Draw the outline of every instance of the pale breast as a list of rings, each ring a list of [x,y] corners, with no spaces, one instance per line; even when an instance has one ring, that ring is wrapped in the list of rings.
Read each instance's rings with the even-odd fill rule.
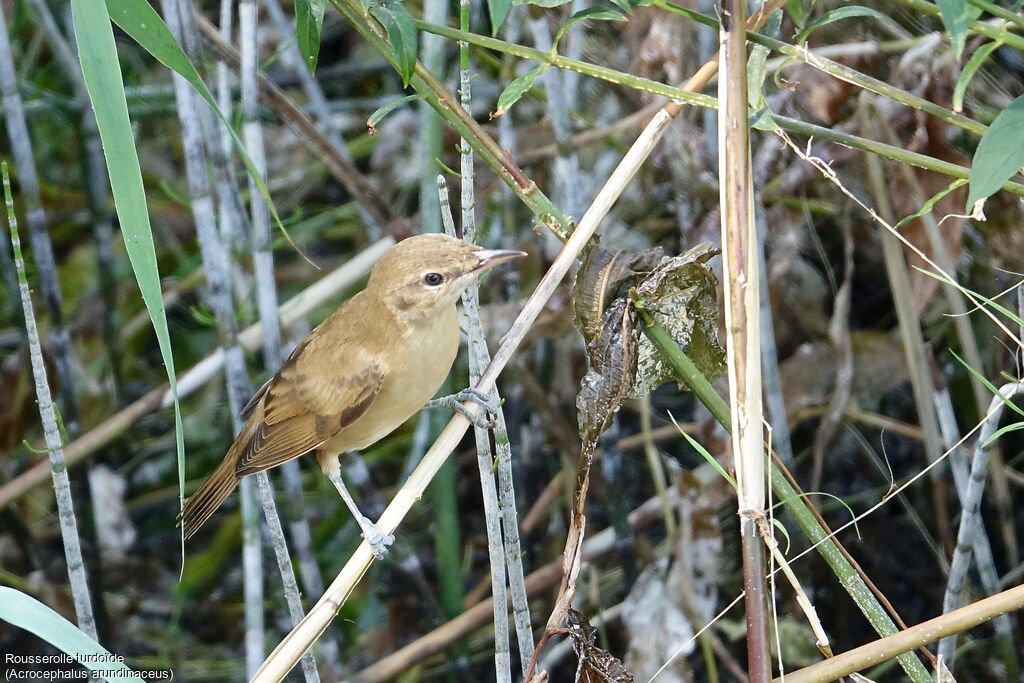
[[[447,377],[458,353],[459,339],[459,327],[456,309],[453,305],[449,312],[425,321],[407,334],[400,337],[393,357],[400,359],[386,373],[380,392],[364,415],[324,445],[322,451],[337,453],[362,449],[374,443],[394,430],[420,410],[437,392]]]

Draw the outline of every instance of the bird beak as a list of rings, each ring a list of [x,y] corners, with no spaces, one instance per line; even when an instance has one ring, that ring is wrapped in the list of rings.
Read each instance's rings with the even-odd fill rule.
[[[485,250],[475,252],[480,261],[472,270],[472,272],[482,272],[491,269],[500,264],[516,259],[527,256],[526,252],[515,250]]]

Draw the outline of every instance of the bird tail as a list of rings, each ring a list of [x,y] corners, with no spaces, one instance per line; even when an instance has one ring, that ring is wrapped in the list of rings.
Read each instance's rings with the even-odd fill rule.
[[[232,446],[225,458],[194,494],[187,499],[177,519],[177,524],[183,527],[186,540],[194,535],[198,530],[220,506],[239,483],[235,470],[236,456],[240,441],[243,445],[248,441],[243,434]]]

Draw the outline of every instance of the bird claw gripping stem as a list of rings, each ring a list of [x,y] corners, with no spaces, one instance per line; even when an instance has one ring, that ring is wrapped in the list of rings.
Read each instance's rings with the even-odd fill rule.
[[[461,414],[477,427],[483,429],[490,429],[494,427],[494,421],[487,416],[487,414],[495,414],[500,406],[500,402],[487,394],[473,387],[469,387],[451,395],[440,397],[432,400],[427,403],[426,407],[430,408],[443,407]],[[463,401],[472,401],[478,404],[485,410],[485,414],[474,415],[466,407]]]

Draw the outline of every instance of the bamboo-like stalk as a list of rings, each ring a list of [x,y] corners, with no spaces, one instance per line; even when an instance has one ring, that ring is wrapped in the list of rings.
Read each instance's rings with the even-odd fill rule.
[[[183,146],[190,202],[206,278],[206,300],[214,313],[225,358],[224,366],[231,416],[238,416],[249,392],[244,358],[236,341],[235,318],[228,275],[228,261],[216,226],[213,199],[207,174],[206,159],[198,110],[201,105],[191,87],[180,75],[174,74],[173,79]],[[243,524],[243,543],[245,654],[247,674],[251,676],[263,655],[263,576],[261,547],[254,484],[251,480],[239,487]],[[187,50],[189,46],[188,35],[182,24],[182,8],[190,13],[190,5],[179,0],[162,0],[163,15],[172,34]],[[233,433],[237,435],[242,426],[238,418],[233,418]]]
[[[827,683],[885,661],[950,635],[970,629],[998,616],[1024,607],[1024,586],[1018,586],[954,611],[921,623],[892,635],[840,654],[835,657],[785,675],[785,683]],[[783,683],[780,678],[772,683]]]
[[[485,489],[494,489],[493,469],[497,469],[497,488],[491,511],[494,516],[494,527],[500,531],[494,538],[496,546],[493,553],[498,559],[502,583],[507,579],[511,598],[521,671],[525,672],[534,649],[534,639],[528,602],[519,533],[519,523],[511,464],[511,449],[505,416],[497,386],[489,392],[489,398],[499,408],[494,415],[494,426],[492,434],[475,427],[474,431],[478,449],[478,462],[481,478],[490,480]],[[479,282],[474,280],[463,296],[464,312],[468,340],[470,383],[476,384],[491,359],[480,317]],[[463,239],[473,242],[477,238],[473,151],[463,138],[461,149]],[[461,42],[459,48],[460,70],[460,102],[467,113],[471,111],[471,78],[469,45]],[[460,27],[468,32],[470,20],[470,0],[460,0]],[[507,611],[503,606],[500,616],[496,611],[495,631],[497,644],[499,623],[504,622],[506,657],[508,648]],[[495,604],[505,605],[503,585],[502,593],[493,593]],[[496,587],[498,583],[492,562],[492,586]]]
[[[22,253],[6,161],[0,164],[15,269],[17,273],[18,282],[37,400],[49,457],[49,463],[54,489],[70,587],[79,628],[94,640],[98,639],[78,532],[68,474],[64,461],[61,436],[50,391]],[[5,28],[0,26],[0,33],[6,34]]]
[[[311,532],[305,512],[300,470],[296,459],[282,464],[279,468],[285,491],[285,515],[305,591],[310,595],[323,592],[323,580],[313,553]],[[252,207],[253,213],[262,215],[262,227],[253,222],[254,229],[261,227],[264,234],[259,256],[254,254],[255,282],[260,322],[264,329],[280,331],[276,285],[274,279],[272,253],[269,248],[269,219],[265,205],[258,201]],[[248,120],[255,120],[257,128],[252,141],[246,138],[246,144],[254,164],[266,182],[265,154],[255,112],[255,101],[259,94],[258,80],[261,74],[256,67],[257,56],[244,57],[248,41],[239,36],[242,47],[238,67],[242,75],[243,99],[249,98],[251,111],[243,112]],[[279,534],[274,524],[268,521],[268,529],[283,582],[287,584],[295,583],[282,530]],[[229,66],[222,58],[217,63],[218,87],[218,104],[224,113],[233,109]],[[280,366],[283,358],[279,333],[264,336],[262,348],[265,367],[272,372]],[[337,645],[332,639],[326,639],[321,645],[321,657],[334,673],[340,672],[340,658]],[[231,20],[232,0],[222,0],[219,33],[224,43],[231,44]],[[276,514],[264,504],[273,497],[268,475],[262,472],[257,479],[265,514],[269,520]],[[285,590],[286,596],[296,596],[287,601],[292,622],[301,620],[302,610],[297,586]],[[233,143],[223,122],[218,121],[222,133],[221,137],[224,156],[229,157],[233,150]],[[285,57],[296,57],[299,62],[298,73],[309,75],[294,44],[290,44],[290,49],[285,51]],[[266,3],[272,17],[277,21],[274,11],[283,14],[275,0]],[[250,177],[250,199],[259,196]],[[229,240],[228,230],[221,229],[225,241]],[[253,239],[251,247],[256,251],[259,240]],[[229,167],[230,178],[235,179],[234,168]],[[222,220],[226,220],[226,210],[222,207]],[[272,303],[271,309],[264,306],[268,302]],[[281,33],[287,35],[287,26]]]
[[[975,528],[981,525],[980,507],[986,481],[990,442],[997,429],[1006,403],[1024,392],[1024,382],[1014,382],[1003,385],[992,399],[980,432],[972,461],[970,477],[963,501],[963,509],[954,552],[943,602],[943,613],[949,613],[956,609],[960,603],[963,586],[971,562],[975,541]],[[939,647],[939,653],[948,668],[953,669],[957,631],[953,631],[951,637],[942,640]]]
[[[290,325],[307,316],[324,304],[335,299],[343,292],[365,278],[374,264],[395,242],[390,238],[384,238],[358,254],[350,260],[283,304],[278,313],[284,325]],[[158,386],[65,447],[65,466],[72,467],[111,443],[142,418],[172,404],[171,391],[166,383]],[[178,395],[183,399],[193,394],[211,380],[221,375],[225,362],[224,348],[218,348],[207,357],[179,376]],[[0,509],[20,498],[49,478],[49,466],[46,462],[36,465],[0,487]],[[262,336],[262,323],[254,323],[238,334],[238,343],[247,351],[254,351],[259,347]]]
[[[512,679],[508,614],[507,609],[507,574],[504,553],[503,533],[497,489],[492,469],[494,457],[489,430],[475,424],[473,428],[485,515],[494,612],[494,664],[497,683],[511,683]],[[466,332],[469,351],[469,372],[471,385],[477,383],[489,357],[484,333],[479,314],[479,284],[474,280],[463,294],[462,324]],[[460,144],[460,173],[462,238],[467,241],[476,242],[476,210],[475,173],[473,151],[464,137]],[[461,108],[469,114],[472,110],[471,67],[468,44],[459,43],[459,96]],[[462,30],[469,31],[470,15],[470,0],[459,0],[459,23]],[[489,392],[489,398],[497,404],[500,399],[496,386]],[[445,227],[454,235],[454,224],[449,211]],[[439,189],[447,194],[443,178],[438,176]],[[499,405],[497,413],[503,413]]]
[[[257,307],[264,331],[262,343],[264,365],[269,369],[277,368],[282,360],[280,330],[277,314],[277,290],[274,274],[273,255],[270,249],[270,217],[268,208],[259,193],[255,178],[249,177],[249,205],[251,221],[251,244],[256,291]],[[262,127],[259,120],[257,75],[259,71],[259,46],[256,0],[239,0],[239,38],[241,62],[240,69],[243,139],[256,171],[262,176],[263,183],[267,183],[267,166]]]
[[[258,313],[264,330],[262,345],[264,365],[272,369],[279,367],[282,361],[280,323],[277,313],[278,301],[270,239],[270,215],[266,204],[261,198],[255,178],[249,176],[249,190],[252,234],[251,238]],[[266,184],[268,176],[262,130],[258,117],[257,75],[259,71],[258,14],[255,0],[240,0],[239,12],[240,73],[244,140],[256,171]],[[298,623],[304,615],[293,567],[274,499],[274,494],[268,471],[258,472],[256,478],[269,536],[276,558],[292,623]],[[319,683],[319,675],[311,651],[302,660],[303,675],[307,683]],[[301,513],[295,523],[304,537],[309,537],[308,524]],[[289,462],[292,483],[298,480],[298,462]],[[297,503],[301,512],[301,486],[299,486]],[[250,527],[244,524],[243,528],[247,533]]]
[[[210,110],[175,76],[176,97],[181,111],[198,114],[198,121],[182,122],[190,189],[209,290],[208,294],[222,339],[230,405],[233,415],[239,415],[240,407],[251,393],[241,348],[236,340],[235,313],[231,293],[227,255],[218,232],[212,229],[212,200],[204,169],[203,138],[213,163],[218,197],[225,214],[241,204],[223,145],[218,144],[214,131],[223,131]],[[242,481],[240,488],[243,523],[243,565],[246,569],[247,665],[251,668],[263,655],[262,565],[258,515],[255,506],[257,492],[264,511],[286,598],[293,621],[301,618],[302,608],[291,562],[274,502],[268,474],[257,473],[256,482]],[[194,61],[200,61],[199,48],[200,41],[191,4],[184,0],[178,0],[176,11],[172,5],[166,13],[169,28]],[[303,671],[308,682],[319,679],[311,654],[303,659]],[[279,356],[279,337],[276,319],[264,327],[264,338],[272,335]],[[247,17],[245,27],[255,26],[255,6]],[[276,306],[276,294],[268,298],[270,307]],[[234,420],[235,434],[241,429],[241,422]],[[272,275],[264,272],[263,277],[272,280]]]
[[[22,100],[18,90],[17,78],[4,10],[0,7],[0,92],[3,102],[4,118],[13,159],[17,174],[21,200],[25,207],[25,220],[44,303],[52,328],[50,336],[59,380],[61,417],[66,431],[73,437],[80,433],[80,416],[74,371],[75,364],[69,329],[63,316],[63,300],[52,243],[48,232],[46,215],[42,204],[39,181],[32,144]]]
[[[946,448],[953,449],[949,459],[962,509],[968,494],[970,476],[968,458],[963,447],[952,448],[954,444],[959,444],[962,440],[948,387],[943,387],[935,394],[935,407]],[[997,572],[989,538],[983,524],[977,524],[972,541],[973,553],[983,589],[987,595],[995,595],[1000,589],[1000,578]],[[1008,617],[996,617],[994,625],[1000,635],[1010,635],[1013,627]]]
[[[736,473],[746,602],[748,674],[752,683],[766,683],[772,675],[768,639],[764,550],[758,531],[758,522],[765,518],[765,470],[760,352],[759,263],[754,215],[748,112],[745,20],[746,0],[722,0],[720,7],[721,15],[719,93],[719,180],[723,253],[727,373],[729,377],[733,459]]]

